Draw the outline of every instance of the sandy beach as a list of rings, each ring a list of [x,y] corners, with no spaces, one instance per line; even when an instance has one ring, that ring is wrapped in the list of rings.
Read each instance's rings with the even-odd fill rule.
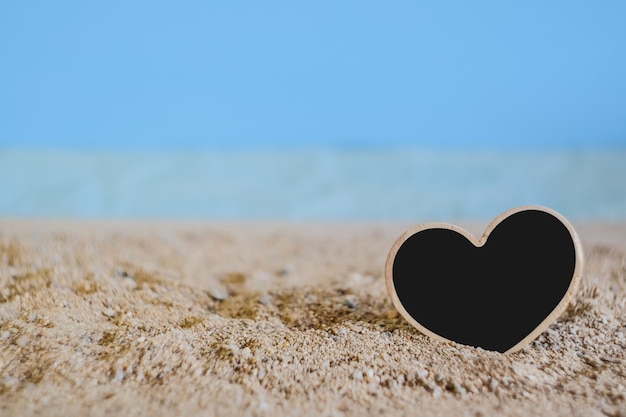
[[[397,314],[386,290],[383,276],[385,259],[394,240],[413,223],[287,223],[37,220],[0,219],[0,416],[50,416],[361,416],[365,415],[484,416],[626,416],[626,224],[572,222],[584,245],[585,267],[577,294],[562,316],[525,349],[509,355],[435,341],[419,333]],[[458,223],[479,237],[489,222]]]

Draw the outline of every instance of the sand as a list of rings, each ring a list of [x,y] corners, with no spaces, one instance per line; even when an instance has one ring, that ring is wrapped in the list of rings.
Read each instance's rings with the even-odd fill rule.
[[[626,416],[626,224],[573,223],[583,242],[586,263],[580,286],[566,312],[531,344],[511,356],[433,340],[419,333],[397,314],[386,291],[383,274],[385,258],[393,242],[411,223],[225,223],[57,221],[0,220],[0,415],[93,416],[117,415],[130,416],[360,416],[364,415],[499,416]],[[460,224],[479,236],[486,223]]]

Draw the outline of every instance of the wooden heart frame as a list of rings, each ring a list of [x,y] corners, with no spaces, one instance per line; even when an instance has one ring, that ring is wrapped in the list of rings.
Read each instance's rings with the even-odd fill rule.
[[[573,242],[575,255],[575,265],[571,281],[563,297],[556,306],[534,330],[512,347],[503,353],[508,354],[518,351],[531,342],[550,326],[565,310],[568,304],[573,297],[580,281],[583,269],[583,251],[581,242],[574,228],[566,218],[554,210],[543,206],[529,205],[514,208],[502,213],[489,223],[480,239],[476,239],[470,232],[456,225],[436,222],[424,223],[411,228],[401,235],[392,246],[388,255],[385,266],[385,278],[386,286],[395,307],[404,318],[421,333],[440,341],[456,343],[428,329],[413,318],[405,308],[397,293],[393,279],[393,265],[397,254],[402,245],[411,237],[417,233],[430,229],[447,229],[458,233],[463,236],[476,247],[480,248],[486,243],[492,231],[503,221],[514,214],[524,211],[538,211],[548,213],[557,219],[565,226]],[[536,238],[541,240],[541,235]]]

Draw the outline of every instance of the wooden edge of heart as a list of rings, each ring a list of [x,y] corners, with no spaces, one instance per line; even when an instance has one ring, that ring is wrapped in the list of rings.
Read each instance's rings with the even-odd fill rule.
[[[386,286],[395,307],[402,316],[413,326],[422,333],[437,340],[448,343],[458,343],[441,336],[429,330],[416,321],[404,308],[396,292],[393,282],[393,263],[399,249],[405,241],[415,234],[428,229],[446,229],[455,231],[467,238],[475,246],[480,247],[484,245],[492,231],[505,219],[514,214],[524,211],[540,211],[545,212],[557,218],[567,229],[573,241],[575,253],[575,266],[571,282],[563,298],[553,310],[535,329],[519,342],[503,354],[508,354],[516,352],[531,342],[552,324],[566,309],[569,302],[573,297],[581,279],[583,267],[583,250],[581,242],[574,228],[566,218],[554,210],[543,206],[533,205],[515,207],[503,213],[489,223],[480,239],[476,239],[471,233],[460,227],[452,224],[436,222],[423,223],[406,230],[393,244],[387,258],[385,266],[385,278]]]

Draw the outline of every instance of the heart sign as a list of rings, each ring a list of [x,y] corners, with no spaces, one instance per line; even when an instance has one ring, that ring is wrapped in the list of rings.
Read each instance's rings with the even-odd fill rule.
[[[581,244],[571,224],[560,214],[548,208],[539,206],[525,206],[512,209],[500,215],[490,223],[480,241],[462,228],[447,223],[428,223],[419,225],[405,232],[392,246],[385,267],[386,285],[395,306],[405,319],[421,332],[433,338],[505,353],[515,352],[533,340],[551,324],[566,308],[578,285],[583,265]]]

